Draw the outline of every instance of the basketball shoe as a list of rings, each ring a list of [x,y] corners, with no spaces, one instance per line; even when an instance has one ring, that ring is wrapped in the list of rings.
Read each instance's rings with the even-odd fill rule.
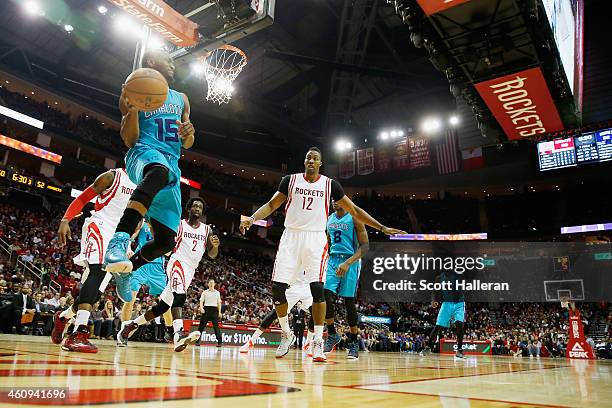
[[[98,353],[98,347],[89,341],[89,332],[86,326],[81,326],[74,332],[67,336],[66,340],[62,344],[62,349],[68,351],[80,352],[87,353]]]
[[[463,350],[457,350],[455,357],[455,358],[459,359],[463,359],[465,358]]]
[[[296,336],[291,332],[281,332],[281,340],[279,345],[275,353],[275,358],[281,358],[285,356],[289,351],[291,347],[296,341]]]
[[[175,333],[174,338],[174,352],[182,352],[187,346],[196,342],[200,337],[201,333],[197,330],[186,335],[183,330],[178,331],[180,332]]]
[[[303,350],[307,355],[307,357],[311,357],[313,356],[312,351],[312,340],[311,340],[304,345]]]
[[[348,343],[348,350],[347,359],[355,360],[359,358],[359,345],[357,341],[352,341]]]
[[[324,351],[325,353],[329,353],[335,350],[335,348],[340,341],[341,341],[341,336],[336,333],[334,334],[328,334],[326,341],[325,340]]]
[[[115,279],[116,285],[116,291],[118,296],[122,302],[127,303],[132,301],[132,291],[130,285],[130,281],[131,273],[111,273]]]
[[[250,340],[249,340],[239,348],[239,352],[244,354],[247,353],[254,348],[254,345],[252,341]]]
[[[312,342],[312,349],[313,361],[316,362],[325,362],[327,361],[327,357],[326,356],[325,357],[323,340],[321,339],[314,339]]]
[[[124,273],[128,273],[132,271],[132,264],[127,255],[130,243],[130,237],[128,233],[122,232],[116,232],[110,241],[104,258],[103,270],[109,272]]]
[[[53,319],[54,325],[51,335],[51,339],[54,344],[61,344],[64,337],[64,331],[68,320],[60,316],[62,312],[58,311],[54,315]]]
[[[139,326],[133,321],[123,321],[119,331],[117,335],[117,346],[122,347],[126,347],[128,343],[128,338],[137,330]]]

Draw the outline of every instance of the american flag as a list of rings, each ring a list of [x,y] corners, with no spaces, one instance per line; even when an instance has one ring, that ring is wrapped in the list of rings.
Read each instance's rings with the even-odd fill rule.
[[[436,147],[437,164],[439,173],[442,175],[457,172],[459,169],[459,164],[457,134],[456,130],[452,129],[447,129],[444,133],[440,142]]]

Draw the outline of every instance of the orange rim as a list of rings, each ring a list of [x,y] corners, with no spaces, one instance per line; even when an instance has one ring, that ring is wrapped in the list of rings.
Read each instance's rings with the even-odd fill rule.
[[[248,63],[248,59],[244,51],[232,45],[228,44],[225,44],[218,47],[214,50],[213,51],[209,51],[203,58],[202,56],[202,62],[206,64],[208,64],[206,60],[213,52],[214,51],[218,50],[223,49],[235,52],[241,55],[244,60],[242,64],[240,64],[242,67]],[[215,67],[217,69],[225,71],[230,70],[226,68]]]

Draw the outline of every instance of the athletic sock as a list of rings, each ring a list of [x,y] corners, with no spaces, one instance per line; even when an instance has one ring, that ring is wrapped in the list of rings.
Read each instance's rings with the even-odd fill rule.
[[[253,334],[250,340],[251,340],[252,343],[255,344],[256,340],[260,337],[263,332],[260,328],[257,328],[255,332]]]
[[[139,325],[143,325],[147,323],[147,321],[144,314],[138,316],[133,322]]]
[[[132,208],[126,208],[116,228],[116,232],[124,232],[131,236],[134,234],[138,225],[143,217],[138,211]]]
[[[323,330],[324,326],[322,325],[315,325],[314,328],[314,340],[322,340],[323,338]]]
[[[174,333],[177,333],[183,330],[183,320],[181,319],[174,319],[176,320],[173,320],[172,328],[173,326]]]
[[[328,334],[329,335],[335,335],[336,333],[335,326],[333,322],[331,324],[327,324]]]
[[[73,311],[72,307],[70,307],[68,308],[62,312],[61,311],[60,317],[65,318],[63,319],[69,320],[73,317],[75,316],[75,312]]]
[[[287,315],[283,317],[278,317],[279,323],[281,327],[281,329],[285,332],[291,332],[288,320],[288,316]]]
[[[76,332],[80,325],[81,326],[88,326],[88,322],[90,314],[90,312],[86,310],[78,310],[76,314],[73,333],[74,332]]]

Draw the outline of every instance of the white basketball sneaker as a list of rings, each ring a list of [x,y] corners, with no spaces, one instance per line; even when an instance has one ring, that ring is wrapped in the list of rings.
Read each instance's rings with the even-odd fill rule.
[[[285,356],[289,351],[291,347],[295,342],[296,338],[293,332],[281,332],[281,340],[275,354],[276,358],[281,358]]]
[[[249,340],[239,348],[239,352],[242,353],[247,353],[254,348],[254,345],[252,341],[250,340]]]
[[[308,341],[303,347],[303,351],[307,354],[307,357],[311,357],[313,356],[312,351],[312,341]]]
[[[324,344],[322,339],[314,339],[312,342],[312,349],[313,361],[316,362],[326,362],[327,358],[325,354],[324,353]]]

